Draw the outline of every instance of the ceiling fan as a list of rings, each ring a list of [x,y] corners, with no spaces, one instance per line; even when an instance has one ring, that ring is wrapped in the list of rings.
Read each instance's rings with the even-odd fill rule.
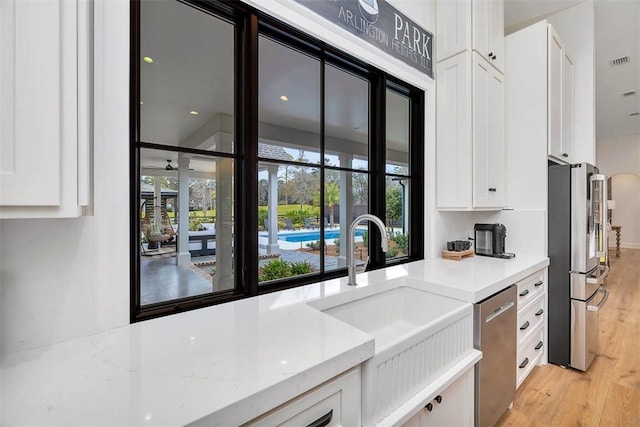
[[[180,170],[178,166],[173,166],[171,158],[166,160],[167,164],[164,167],[160,166],[141,166],[141,169],[152,170],[162,170],[170,172],[176,171]],[[190,168],[187,170],[191,171],[194,171],[194,168]]]

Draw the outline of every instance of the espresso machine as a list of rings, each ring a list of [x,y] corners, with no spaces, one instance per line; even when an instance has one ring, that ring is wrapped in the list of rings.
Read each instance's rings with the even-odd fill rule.
[[[507,259],[515,258],[515,254],[505,252],[506,228],[503,224],[498,223],[492,224],[477,223],[474,228],[475,250],[476,255],[486,256]]]

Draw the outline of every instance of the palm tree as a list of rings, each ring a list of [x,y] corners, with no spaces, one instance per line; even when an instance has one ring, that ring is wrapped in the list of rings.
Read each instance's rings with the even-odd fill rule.
[[[332,229],[334,226],[334,214],[333,209],[335,205],[339,203],[340,197],[340,191],[338,183],[330,183],[326,184],[325,189],[325,198],[324,202],[329,208],[330,218],[329,222]]]

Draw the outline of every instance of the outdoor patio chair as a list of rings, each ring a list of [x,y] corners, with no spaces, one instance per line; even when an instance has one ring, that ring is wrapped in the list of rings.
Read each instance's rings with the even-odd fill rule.
[[[320,228],[316,225],[312,224],[310,218],[304,218],[304,224],[305,228],[310,229],[317,229]]]
[[[293,227],[291,219],[287,218],[284,219],[285,223],[285,230],[294,230],[294,225]]]
[[[176,234],[166,210],[160,206],[154,206],[153,210],[147,211],[141,222],[141,229],[148,241],[154,243],[160,243],[167,242],[173,239]]]

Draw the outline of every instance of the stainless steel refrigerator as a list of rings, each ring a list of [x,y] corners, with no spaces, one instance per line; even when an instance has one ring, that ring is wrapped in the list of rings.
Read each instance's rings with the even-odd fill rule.
[[[606,176],[599,174],[597,167],[586,163],[571,165],[550,164],[548,171],[548,234],[548,245],[550,262],[548,277],[548,360],[553,363],[585,371],[589,368],[597,352],[598,340],[598,322],[599,312],[607,301],[608,291],[602,285],[608,273],[607,250],[608,246],[607,197]]]

